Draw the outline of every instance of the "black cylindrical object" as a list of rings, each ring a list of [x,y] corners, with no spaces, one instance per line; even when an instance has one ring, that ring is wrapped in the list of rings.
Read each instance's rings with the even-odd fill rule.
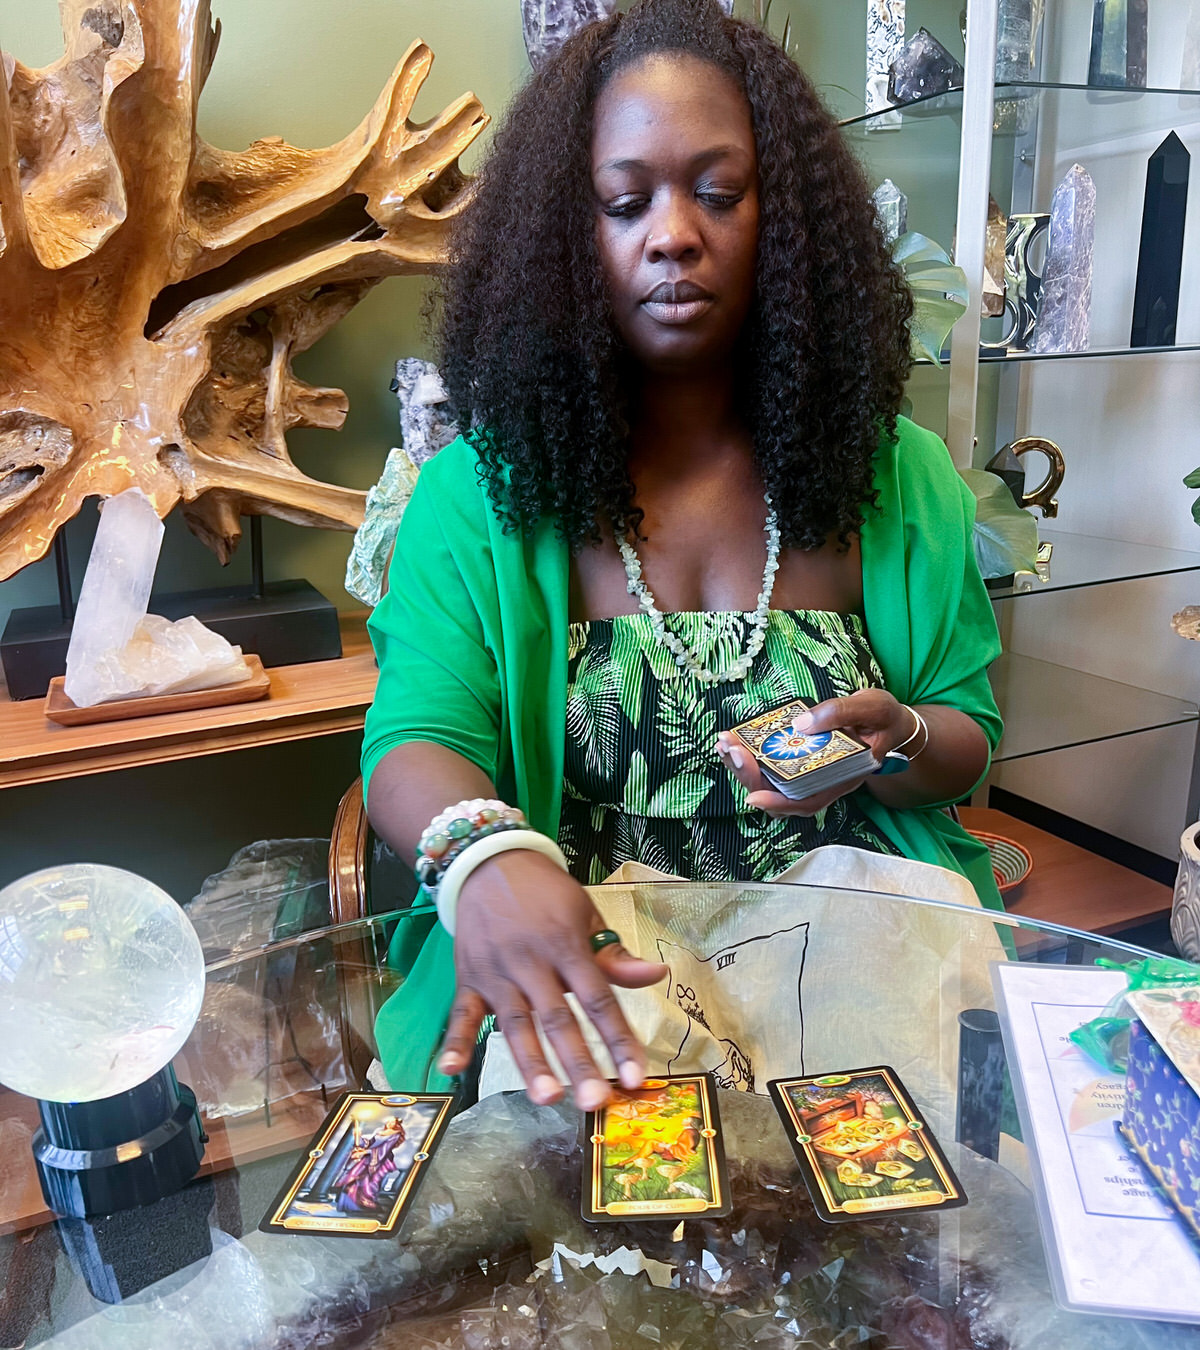
[[[182,1191],[157,1203],[151,1222],[143,1215],[129,1210],[94,1218],[60,1218],[55,1225],[62,1248],[94,1297],[108,1304],[118,1303],[210,1256],[213,1249],[209,1215],[215,1201],[212,1178],[204,1178],[184,1187]]]
[[[42,1125],[33,1138],[32,1145],[42,1190],[48,1206],[59,1216],[84,1217],[109,1214],[154,1202],[179,1190],[195,1176],[203,1156],[205,1141],[193,1092],[178,1082],[170,1064],[143,1084],[109,1098],[77,1103],[39,1101]]]
[[[1007,1068],[998,1015],[990,1009],[966,1009],[958,1015],[960,1031],[956,1137],[958,1141],[982,1156],[995,1160],[998,1155],[1001,1117],[1003,1108]]]

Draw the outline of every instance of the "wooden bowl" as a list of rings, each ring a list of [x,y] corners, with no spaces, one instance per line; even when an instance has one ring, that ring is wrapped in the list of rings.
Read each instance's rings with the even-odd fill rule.
[[[1033,871],[1033,857],[1023,845],[1006,837],[972,829],[971,834],[984,843],[988,849],[994,874],[998,888],[1002,894],[1012,890],[1021,885]]]

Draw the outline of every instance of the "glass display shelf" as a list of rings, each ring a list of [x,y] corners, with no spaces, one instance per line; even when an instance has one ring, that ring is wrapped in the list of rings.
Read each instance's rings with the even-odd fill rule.
[[[1058,144],[1092,144],[1125,137],[1173,123],[1200,120],[1200,91],[1160,88],[1133,89],[1046,82],[1014,82],[995,85],[995,104],[1007,106],[997,117],[996,135],[1020,129],[1052,106],[1060,120]],[[896,133],[897,127],[883,123],[882,118],[898,114],[902,128],[933,118],[961,118],[964,92],[961,87],[844,120],[840,125],[851,140]],[[1030,116],[1017,119],[1008,105],[1027,103]]]
[[[980,363],[1010,364],[1016,362],[1059,360],[1074,360],[1090,358],[1118,358],[1200,351],[1200,343],[1182,343],[1163,346],[1131,347],[1094,347],[1072,352],[1052,352],[1012,351],[989,349],[980,349]],[[949,365],[948,356],[941,363]]]
[[[1012,137],[1038,131],[1039,143],[1052,144],[1063,168],[1074,160],[1087,165],[1116,154],[1142,161],[1172,129],[1188,140],[1189,128],[1200,134],[1200,90],[1103,88],[1079,84],[1030,82],[995,84],[994,138],[1010,145],[994,153],[991,192],[1000,203],[1012,201]],[[957,175],[964,93],[961,88],[846,120],[842,130],[872,184],[889,178],[908,195],[908,225],[949,249],[956,230]],[[1082,351],[1058,352],[1012,351],[1002,346],[980,346],[979,364],[1000,367],[1031,362],[1157,356],[1200,351],[1200,334],[1191,325],[1182,325],[1175,345],[1134,348],[1128,344],[1128,318],[1107,327],[1093,316],[1092,345]],[[1139,209],[1135,220],[1123,201],[1118,209],[1097,210],[1097,232],[1108,247],[1137,249]],[[1000,342],[1006,320],[984,318],[980,343]],[[938,364],[949,365],[948,350]],[[1048,211],[1049,198],[1037,204]],[[1021,154],[1028,161],[1025,142]]]
[[[1019,362],[1036,362],[1058,360],[1075,360],[1091,358],[1121,358],[1200,351],[1200,343],[1181,343],[1164,346],[1132,347],[1097,347],[1071,352],[1057,352],[1011,351],[1003,349],[981,348],[979,358],[981,364],[1008,365]],[[938,364],[943,367],[949,367],[950,357],[946,351]],[[934,364],[926,358],[919,358],[915,364],[930,366]],[[985,325],[991,321],[984,319]]]
[[[1001,711],[1012,710],[993,762],[1001,763],[1061,749],[1100,742],[1141,732],[1197,721],[1200,711],[1195,704],[1077,670],[1011,653],[998,659],[988,674]]]
[[[1184,572],[1200,570],[1200,553],[1089,536],[1038,530],[1040,541],[1054,544],[1048,580],[1044,581],[1030,573],[1019,574],[1014,584],[1002,589],[989,589],[989,597],[995,601],[1026,595],[1043,594]]]

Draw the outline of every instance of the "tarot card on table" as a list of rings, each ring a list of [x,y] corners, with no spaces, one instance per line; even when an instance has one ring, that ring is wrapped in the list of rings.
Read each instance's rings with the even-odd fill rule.
[[[301,1162],[275,1200],[260,1226],[264,1231],[321,1233],[376,1238],[390,1237],[397,1231],[429,1165],[451,1111],[454,1094],[346,1093],[338,1100]]]
[[[587,1114],[582,1213],[586,1220],[656,1219],[690,1215],[722,1215],[729,1212],[730,1202],[724,1152],[712,1080],[706,1075],[648,1079],[638,1090],[627,1090],[614,1086],[614,1098],[607,1107]]]
[[[805,1182],[819,1216],[829,1223],[917,1208],[948,1208],[966,1204],[966,1195],[915,1105],[891,1069],[883,1066],[842,1073],[771,1081],[767,1087],[785,1124]]]
[[[765,779],[781,794],[797,800],[826,791],[874,772],[878,765],[870,749],[862,742],[841,730],[803,734],[792,730],[792,723],[799,714],[809,710],[809,705],[800,699],[739,724],[732,729],[754,756]]]

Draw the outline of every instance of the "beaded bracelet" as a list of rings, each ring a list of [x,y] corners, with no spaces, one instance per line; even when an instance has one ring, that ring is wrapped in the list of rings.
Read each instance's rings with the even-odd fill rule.
[[[423,831],[418,847],[415,871],[418,882],[429,892],[435,891],[451,862],[473,843],[499,832],[530,828],[521,810],[494,799],[470,799],[456,804],[440,812]]]

